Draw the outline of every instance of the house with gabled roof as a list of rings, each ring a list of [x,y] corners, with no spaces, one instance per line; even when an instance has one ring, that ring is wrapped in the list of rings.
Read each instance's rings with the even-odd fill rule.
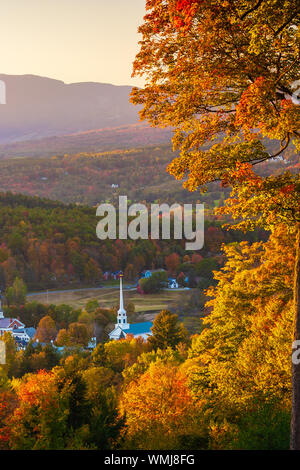
[[[23,323],[19,320],[15,318],[4,318],[3,313],[4,312],[0,312],[0,336],[1,336],[6,332],[11,332],[13,335],[14,330],[25,328],[25,324]]]
[[[10,332],[14,337],[14,331],[16,330],[25,328],[25,324],[20,321],[19,319],[15,318],[5,318],[2,310],[1,303],[2,298],[1,294],[1,290],[0,292],[0,337],[6,332]]]
[[[122,282],[123,274],[120,274],[120,307],[118,311],[117,318],[117,324],[115,324],[115,328],[109,334],[109,338],[112,340],[118,340],[126,338],[127,334],[132,335],[136,338],[141,337],[146,340],[150,336],[152,335],[151,328],[153,325],[151,321],[131,324],[128,323],[127,318],[127,313],[124,307],[123,296],[123,291]]]

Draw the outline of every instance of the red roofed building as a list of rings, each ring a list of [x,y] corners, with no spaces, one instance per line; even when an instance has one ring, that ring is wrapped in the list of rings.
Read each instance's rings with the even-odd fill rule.
[[[13,332],[13,330],[26,327],[25,326],[25,324],[24,324],[19,320],[15,318],[5,318],[1,307],[1,291],[0,293],[0,337],[6,332]]]

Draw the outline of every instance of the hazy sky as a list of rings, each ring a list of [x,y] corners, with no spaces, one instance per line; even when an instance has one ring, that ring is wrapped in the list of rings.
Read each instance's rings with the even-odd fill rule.
[[[137,51],[139,36],[136,29],[142,23],[146,0],[1,0],[0,45],[0,73],[13,74],[33,74],[60,79],[66,82],[95,81],[120,85],[138,85],[142,84],[141,80],[131,79],[132,62]]]

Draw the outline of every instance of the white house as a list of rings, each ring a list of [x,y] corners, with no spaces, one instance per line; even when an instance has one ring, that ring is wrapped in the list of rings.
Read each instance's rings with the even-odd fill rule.
[[[17,339],[24,341],[26,343],[27,343],[34,338],[36,331],[36,329],[32,327],[30,328],[19,328],[15,329],[12,331],[12,335]]]
[[[19,328],[23,328],[26,326],[21,321],[15,318],[5,318],[2,310],[1,303],[2,296],[1,295],[1,290],[0,293],[0,336],[1,336],[6,332],[14,332],[12,331]]]
[[[117,323],[115,326],[114,330],[109,333],[109,338],[112,340],[119,340],[125,338],[127,334],[132,334],[135,338],[140,337],[146,340],[150,336],[152,335],[151,328],[153,326],[152,322],[143,322],[139,323],[129,324],[127,320],[127,313],[124,308],[123,295],[123,291],[122,282],[123,274],[120,274],[120,307],[118,311],[117,318]]]
[[[178,289],[179,287],[179,285],[176,279],[174,278],[169,278],[168,283],[168,288],[174,289]]]
[[[11,332],[14,336],[14,330],[21,329],[25,328],[25,324],[24,324],[19,320],[15,318],[4,318],[3,314],[4,313],[0,311],[0,336],[1,336],[6,332]]]

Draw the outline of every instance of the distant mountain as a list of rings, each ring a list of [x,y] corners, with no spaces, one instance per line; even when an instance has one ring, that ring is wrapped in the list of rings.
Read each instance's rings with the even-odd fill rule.
[[[116,86],[109,84],[90,82],[66,84],[62,81],[33,75],[10,75],[0,74],[0,79],[6,84],[6,104],[0,104],[0,143],[9,143],[80,132],[95,129],[103,129],[130,125],[138,122],[138,109],[129,102],[130,86]]]

